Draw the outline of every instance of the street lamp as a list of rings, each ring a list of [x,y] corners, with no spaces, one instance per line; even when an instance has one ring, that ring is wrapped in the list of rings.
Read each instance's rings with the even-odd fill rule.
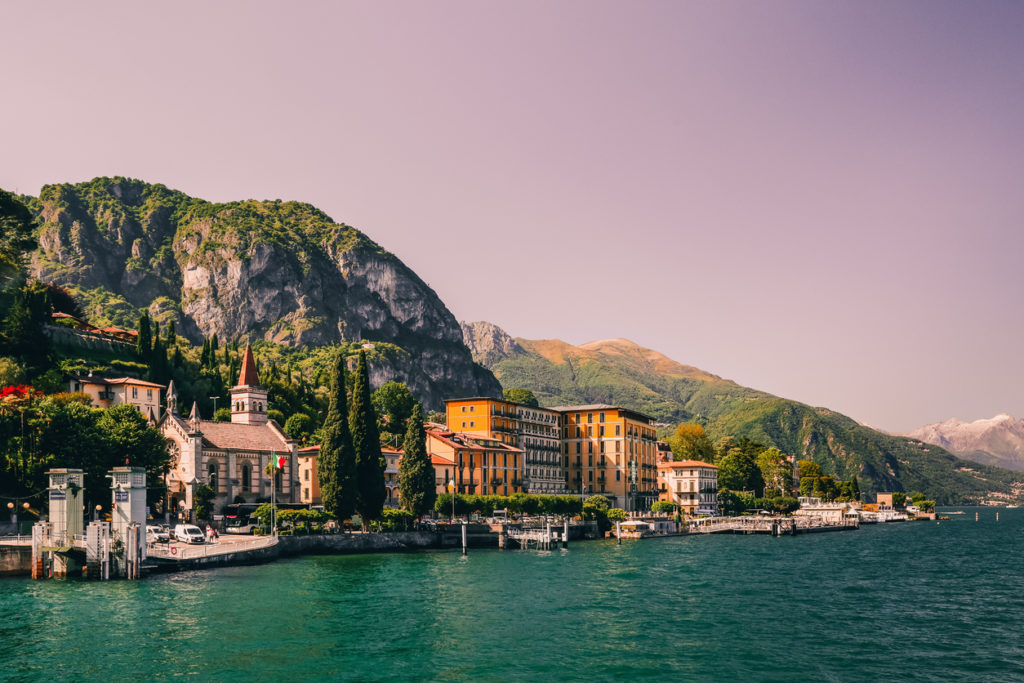
[[[101,512],[102,508],[101,504],[97,504],[94,509],[93,520],[94,521],[98,521],[100,512]]]
[[[15,535],[20,535],[19,530],[17,516],[17,511],[14,502],[8,502],[7,505],[11,518],[11,523],[15,526]]]
[[[213,420],[217,421],[216,420],[216,401],[222,397],[216,396],[213,397],[211,397],[213,401]]]

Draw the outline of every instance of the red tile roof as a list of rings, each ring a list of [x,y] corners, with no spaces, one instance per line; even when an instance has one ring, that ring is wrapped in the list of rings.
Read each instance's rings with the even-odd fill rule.
[[[701,461],[689,460],[684,461],[662,461],[658,463],[658,467],[666,469],[680,467],[699,467],[717,469],[719,468],[715,465]]]
[[[286,452],[290,450],[289,443],[268,425],[250,425],[226,422],[201,421],[200,426],[205,446],[221,449]]]

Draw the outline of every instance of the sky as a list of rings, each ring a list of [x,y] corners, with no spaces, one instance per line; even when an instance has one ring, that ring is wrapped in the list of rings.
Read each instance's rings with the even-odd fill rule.
[[[433,287],[459,320],[489,320],[515,336],[575,343],[622,337],[738,383],[841,412],[872,426],[898,432],[954,416],[971,420],[1006,412],[1024,418],[1024,314],[1024,220],[1024,4],[1017,2],[872,1],[736,2],[439,2],[4,3],[3,10],[0,188],[33,195],[45,184],[119,175],[157,182],[212,201],[279,198],[306,201],[365,233],[399,257]]]

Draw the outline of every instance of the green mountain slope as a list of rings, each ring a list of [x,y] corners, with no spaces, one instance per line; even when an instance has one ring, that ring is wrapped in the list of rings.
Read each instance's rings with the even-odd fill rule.
[[[939,447],[911,439],[883,434],[829,409],[817,408],[741,386],[622,339],[602,341],[576,346],[557,340],[536,341],[507,337],[503,331],[486,323],[462,323],[464,336],[476,359],[489,367],[505,388],[520,387],[532,390],[543,405],[601,402],[621,405],[646,412],[665,424],[686,421],[701,422],[712,438],[743,436],[775,446],[789,454],[817,461],[826,473],[845,479],[858,475],[863,491],[920,490],[942,502],[956,503],[1022,493],[1016,473],[963,460]]]
[[[281,200],[214,203],[160,185],[116,176],[81,183],[43,186],[38,198],[24,198],[37,217],[39,246],[31,255],[30,272],[40,280],[66,287],[77,296],[93,323],[133,328],[142,309],[163,325],[173,319],[177,333],[197,343],[203,338],[263,340],[291,346],[318,346],[344,342],[383,342],[403,349],[410,357],[404,379],[430,407],[440,407],[445,396],[464,394],[496,394],[501,388],[490,373],[473,362],[456,319],[432,289],[402,261],[355,228],[337,222],[310,204]]]

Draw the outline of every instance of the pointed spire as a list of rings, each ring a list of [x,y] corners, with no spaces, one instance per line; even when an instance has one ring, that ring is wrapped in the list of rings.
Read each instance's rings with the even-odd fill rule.
[[[250,345],[246,345],[241,368],[239,375],[238,386],[260,386],[256,363]]]
[[[151,407],[149,408],[148,423],[150,425],[155,425],[156,423],[156,419],[153,408]]]
[[[189,420],[194,428],[198,430],[200,422],[200,417],[197,402],[194,401],[192,409],[190,415]]]
[[[173,379],[168,384],[166,395],[166,409],[168,413],[175,414],[177,413],[177,398],[176,389]]]

